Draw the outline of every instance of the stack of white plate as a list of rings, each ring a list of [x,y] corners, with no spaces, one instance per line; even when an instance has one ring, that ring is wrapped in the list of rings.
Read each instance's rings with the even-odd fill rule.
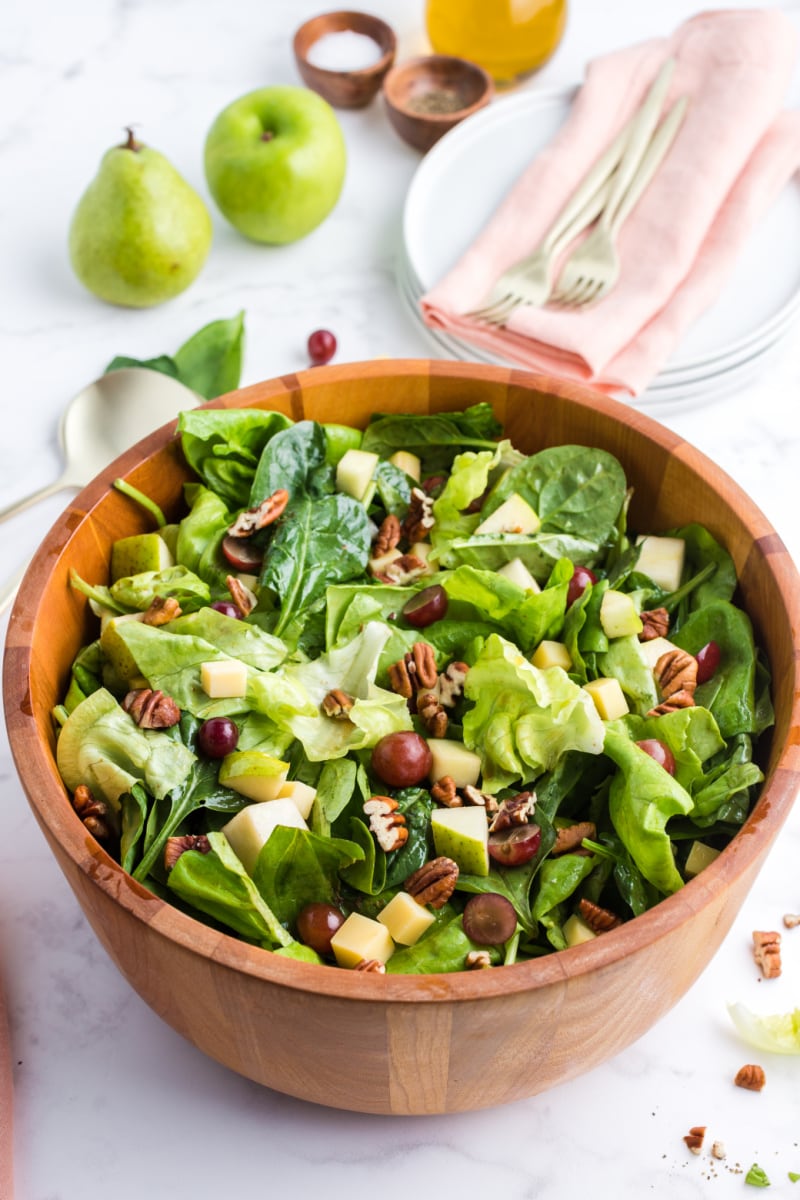
[[[442,357],[504,365],[515,364],[467,341],[424,325],[418,301],[457,262],[537,152],[549,142],[568,115],[575,92],[525,92],[498,101],[454,129],[425,156],[412,181],[404,208],[401,249],[398,255],[398,285],[413,317]],[[800,185],[795,181],[781,193],[766,219],[750,234],[732,275],[715,302],[693,325],[674,355],[644,393],[631,402],[639,406],[696,406],[748,382],[763,370],[771,354],[779,349],[800,316]]]

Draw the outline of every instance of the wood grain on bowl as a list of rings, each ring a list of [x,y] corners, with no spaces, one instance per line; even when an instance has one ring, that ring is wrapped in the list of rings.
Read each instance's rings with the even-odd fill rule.
[[[776,533],[741,489],[703,455],[641,413],[582,388],[512,370],[451,362],[386,361],[321,368],[255,385],[214,402],[213,406],[255,405],[277,409],[292,417],[364,424],[373,412],[446,412],[488,399],[514,442],[525,452],[572,441],[602,447],[619,456],[634,489],[633,522],[654,532],[700,519],[730,550],[740,577],[741,597],[772,664],[777,725],[763,744],[766,779],[759,801],[744,827],[714,863],[684,888],[643,915],[588,944],[514,966],[436,976],[375,976],[287,960],[217,932],[164,903],[130,879],[87,833],[76,816],[55,767],[51,707],[60,700],[74,654],[91,633],[85,600],[67,586],[70,566],[94,581],[104,579],[113,539],[146,528],[146,516],[109,486],[121,473],[175,515],[186,476],[170,426],[134,448],[80,494],[50,531],[24,581],[9,625],[4,680],[7,721],[15,761],[34,814],[97,936],[132,986],[176,1030],[219,1062],[271,1088],[326,1105],[365,1112],[407,1114],[466,1111],[530,1096],[592,1068],[632,1043],[676,1003],[712,958],[731,924],[793,802],[800,780],[800,580]]]

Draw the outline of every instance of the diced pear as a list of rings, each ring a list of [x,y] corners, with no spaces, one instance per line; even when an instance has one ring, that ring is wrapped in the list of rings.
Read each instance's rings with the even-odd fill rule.
[[[428,558],[432,550],[432,545],[428,542],[416,542],[411,545],[410,553],[423,561],[428,566]],[[428,567],[429,570],[432,568]]]
[[[255,595],[257,594],[259,587],[259,576],[248,573],[240,572],[236,574],[237,580],[249,591]]]
[[[485,809],[481,806],[464,806],[466,807],[434,809],[431,816],[431,830],[437,855],[451,858],[465,874],[487,876],[489,872],[488,833],[488,822]]]
[[[695,839],[692,844],[685,865],[685,875],[692,877],[697,875],[714,861],[719,855],[720,851],[713,848]]]
[[[572,914],[564,923],[563,928],[563,932],[568,947],[576,946],[590,941],[594,939],[598,936],[586,923],[578,914]]]
[[[130,686],[130,681],[140,674],[138,664],[118,632],[120,625],[132,621],[142,621],[145,613],[129,613],[101,618],[101,629],[100,642],[101,648],[107,659],[113,674],[120,686]]]
[[[680,585],[684,565],[686,545],[684,539],[650,535],[643,535],[636,539],[640,550],[635,570],[644,574],[665,591],[670,592],[677,590]]]
[[[525,589],[538,593],[542,590],[537,582],[520,558],[515,557],[498,569],[497,574],[505,577]]]
[[[630,596],[626,594],[609,588],[604,594],[602,598],[599,616],[601,625],[606,636],[611,639],[635,635],[641,632],[643,628],[643,623]]]
[[[518,493],[514,493],[479,525],[474,531],[477,535],[511,533],[528,535],[535,533],[540,526],[539,517],[528,503]]]
[[[331,944],[338,966],[352,969],[365,960],[375,960],[385,964],[393,953],[395,948],[390,933],[384,924],[355,912],[350,914],[331,939]]]
[[[629,710],[627,702],[619,682],[615,677],[602,677],[595,680],[590,681],[584,685],[584,690],[589,693],[602,720],[614,720],[627,714]]]
[[[377,915],[377,920],[387,928],[394,942],[407,946],[414,945],[435,920],[434,916],[427,908],[420,904],[407,892],[398,892]]]
[[[316,789],[298,780],[283,782],[278,792],[278,798],[288,798],[293,801],[304,819],[308,820],[317,794]]]
[[[277,826],[304,829],[308,827],[290,798],[275,799],[269,804],[253,804],[244,808],[222,827],[222,831],[248,874],[253,873],[260,852]]]
[[[219,770],[220,783],[256,802],[276,801],[286,780],[289,764],[259,750],[233,751],[223,758]],[[287,795],[286,798],[293,801],[293,797]]]
[[[373,575],[378,575],[383,573],[389,565],[403,555],[400,550],[395,548],[386,552],[386,554],[368,560],[368,566],[369,572]]]
[[[157,533],[147,533],[132,536],[115,541],[112,547],[111,564],[112,581],[150,571],[162,571],[174,565],[174,559],[164,539]]]
[[[410,452],[401,450],[396,452],[390,456],[388,461],[413,479],[419,484],[421,475],[421,462],[418,456]]]
[[[553,667],[559,667],[568,673],[572,668],[572,662],[570,654],[566,646],[558,641],[543,640],[539,645],[530,660],[533,665],[540,669],[547,669]]]
[[[348,449],[339,461],[336,470],[336,487],[338,491],[345,493],[357,500],[363,501],[368,493],[379,458],[377,454],[356,449]]]
[[[454,781],[457,788],[476,785],[481,774],[481,759],[477,754],[469,750],[460,742],[444,739],[428,738],[428,744],[432,757],[432,765],[428,776],[433,784],[445,776],[450,776]]]
[[[227,659],[205,662],[200,665],[201,687],[210,698],[233,698],[242,697],[246,694],[247,686],[247,667],[243,661],[236,659]]]
[[[679,648],[665,637],[659,637],[640,643],[640,652],[651,670],[655,670],[658,659],[664,654]]]

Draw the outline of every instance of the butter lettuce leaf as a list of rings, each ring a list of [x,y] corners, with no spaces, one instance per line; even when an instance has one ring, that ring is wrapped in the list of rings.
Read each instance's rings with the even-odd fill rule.
[[[488,638],[466,679],[465,695],[475,706],[463,718],[464,743],[480,755],[482,762],[482,787],[490,793],[521,781],[527,783],[554,767],[563,754],[573,749],[597,755],[603,751],[604,726],[589,695],[571,680],[561,668],[538,669],[527,660],[517,647],[495,633]]]

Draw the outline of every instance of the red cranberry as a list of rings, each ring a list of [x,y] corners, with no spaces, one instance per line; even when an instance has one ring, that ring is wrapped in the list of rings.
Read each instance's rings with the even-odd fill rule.
[[[333,333],[323,328],[315,331],[309,336],[307,346],[309,358],[313,365],[323,365],[329,362],[335,354],[337,347],[337,341]]]
[[[567,607],[571,606],[575,601],[581,597],[588,586],[597,582],[597,577],[594,572],[585,566],[576,565],[568,585],[567,598]]]
[[[697,666],[697,683],[702,684],[713,678],[719,668],[721,653],[719,645],[712,640],[699,650],[696,656]]]

